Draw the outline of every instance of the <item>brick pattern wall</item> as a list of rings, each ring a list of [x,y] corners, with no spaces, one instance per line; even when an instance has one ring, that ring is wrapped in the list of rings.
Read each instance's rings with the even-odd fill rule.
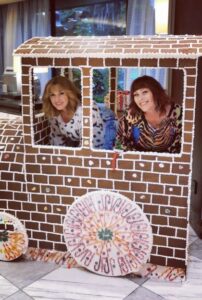
[[[24,222],[29,234],[29,246],[33,247],[66,251],[66,247],[63,237],[63,220],[69,206],[80,196],[90,191],[106,189],[119,192],[138,204],[147,216],[152,225],[154,240],[150,261],[155,264],[179,267],[186,267],[187,239],[191,170],[196,83],[197,75],[197,59],[196,55],[200,55],[199,38],[193,37],[172,37],[166,38],[151,37],[147,38],[129,38],[125,37],[109,38],[36,38],[25,43],[14,52],[22,57],[23,122],[21,126],[16,124],[13,129],[4,124],[2,142],[4,149],[1,153],[2,170],[0,188],[3,209],[14,214]],[[90,128],[91,92],[89,87],[91,80],[91,67],[120,67],[159,67],[182,68],[184,72],[185,91],[183,108],[184,116],[182,153],[178,155],[171,155],[139,153],[121,153],[117,159],[115,171],[111,166],[113,152],[91,150],[91,143]],[[33,66],[66,67],[79,67],[82,73],[83,129],[83,144],[82,149],[51,148],[32,145],[32,103],[30,103],[30,74]],[[40,126],[37,120],[33,126]],[[34,138],[38,142],[41,137]]]

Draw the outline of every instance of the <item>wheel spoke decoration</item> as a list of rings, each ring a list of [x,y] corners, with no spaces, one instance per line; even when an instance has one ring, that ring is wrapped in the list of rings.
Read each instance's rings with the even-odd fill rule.
[[[78,264],[93,272],[103,275],[110,276],[119,276],[124,275],[138,271],[144,263],[146,263],[150,255],[153,241],[151,226],[146,216],[137,204],[119,193],[106,191],[95,191],[82,196],[72,204],[64,220],[64,236],[67,247],[71,254]]]

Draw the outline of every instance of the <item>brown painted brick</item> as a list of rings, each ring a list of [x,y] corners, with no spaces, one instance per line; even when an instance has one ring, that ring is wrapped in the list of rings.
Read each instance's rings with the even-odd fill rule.
[[[54,203],[55,204],[60,203],[60,196],[56,195],[47,195],[46,198],[47,203]]]
[[[161,215],[176,216],[177,214],[177,209],[175,207],[167,206],[160,206],[160,213]]]
[[[146,205],[145,203],[144,208],[144,213],[154,214],[158,214],[159,208],[157,205]]]
[[[91,176],[97,178],[106,178],[106,170],[102,169],[98,169],[94,170],[96,169],[91,169]]]
[[[136,161],[135,164],[135,170],[152,171],[151,170],[152,165],[151,162],[141,161],[143,162]]]
[[[187,230],[185,229],[177,229],[177,236],[182,238],[186,238],[187,234]]]
[[[39,213],[31,213],[31,220],[34,221],[45,222],[45,214]]]
[[[40,166],[38,165],[32,165],[28,164],[27,163],[26,168],[27,173],[39,173],[40,175],[41,171]]]
[[[15,211],[20,210],[22,209],[21,202],[13,201],[8,201],[8,209],[15,210]]]
[[[152,223],[155,224],[164,225],[168,225],[168,222],[167,217],[161,216],[152,216]]]
[[[181,186],[176,186],[168,185],[170,186],[166,186],[165,191],[166,194],[169,195],[182,195],[182,190]]]
[[[115,181],[114,186],[116,190],[129,190],[129,183],[128,182],[120,181]]]
[[[170,199],[170,204],[173,206],[187,207],[187,201],[188,201],[186,197],[179,197],[171,196]]]
[[[103,66],[104,66],[103,58],[89,58],[89,65],[94,67]]]
[[[33,175],[34,181],[35,183],[39,183],[46,184],[48,183],[48,177],[44,175]]]
[[[89,158],[84,158],[84,167],[88,167],[91,168],[91,167],[95,168],[99,167],[99,159]]]
[[[135,202],[142,203],[150,203],[151,201],[151,195],[149,194],[143,194],[135,193]]]
[[[150,67],[157,67],[158,61],[157,59],[141,59],[140,62],[140,67],[144,66],[147,67],[147,66]]]
[[[36,211],[36,204],[32,203],[24,203],[22,204],[23,210],[28,211]]]
[[[54,251],[59,251],[66,252],[67,250],[67,248],[65,244],[63,244],[55,243],[54,249],[56,250]]]
[[[123,180],[123,171],[117,170],[109,170],[107,171],[108,175],[107,177],[110,179],[121,180]]]
[[[96,183],[95,179],[90,179],[82,178],[81,181],[81,186],[84,187],[96,187]]]
[[[27,201],[28,197],[27,193],[23,193],[22,191],[20,192],[14,192],[14,197],[12,197],[16,200],[25,201]]]
[[[82,196],[88,192],[88,189],[80,188],[72,188],[72,196],[75,197]],[[64,200],[63,203],[64,205]]]
[[[125,178],[124,178],[125,180],[136,181],[140,181],[141,179],[141,172],[131,171],[125,171]]]
[[[125,58],[127,59],[122,59],[122,63],[120,64],[123,66],[127,66],[125,67],[130,66],[138,66],[138,59],[127,58],[129,59]]]
[[[133,169],[134,168],[133,165],[133,161],[127,161],[121,160],[119,161],[118,159],[118,168],[123,169]]]
[[[153,171],[155,172],[164,173],[170,173],[170,167],[171,165],[167,163],[161,162],[163,163],[159,162],[158,163],[154,163]]]
[[[31,214],[27,212],[23,211],[17,211],[17,218],[19,218],[21,220],[31,220],[30,216]]]
[[[108,180],[98,180],[98,188],[109,189],[113,189],[113,182]]]
[[[60,166],[56,167],[58,168],[58,173],[61,175],[66,175],[66,176],[74,174],[73,173],[73,168],[68,166]]]
[[[108,66],[120,66],[121,64],[120,63],[120,59],[118,58],[106,58],[105,61],[105,65]]]
[[[159,59],[159,67],[176,67],[177,65],[177,59],[171,58],[166,58],[164,59]]]
[[[175,255],[173,255],[177,258],[186,258],[186,250],[180,249],[175,249]]]
[[[75,176],[83,176],[88,177],[90,172],[89,173],[89,169],[87,168],[77,168],[79,167],[75,168],[74,173]]]
[[[167,245],[167,241],[166,237],[157,235],[153,235],[153,241],[154,245],[158,245],[165,246]]]
[[[46,240],[46,233],[44,232],[36,232],[34,230],[32,234],[34,239],[41,240]]]
[[[39,230],[39,223],[35,222],[26,221],[25,223],[25,227],[28,229],[37,230]]]
[[[141,192],[146,192],[146,184],[145,183],[133,182],[131,184],[131,190],[134,192],[138,192],[136,191]]]
[[[69,66],[70,63],[69,58],[58,58],[56,57],[54,58],[55,62],[55,66],[66,66],[64,67]]]
[[[54,229],[53,225],[45,223],[41,223],[40,226],[40,230],[48,232],[53,232]]]
[[[177,176],[170,175],[166,175],[164,174],[160,176],[161,180],[160,182],[164,184],[167,184],[165,183],[170,184],[177,184]]]
[[[39,57],[38,60],[38,66],[49,66],[53,65],[53,58],[44,57],[42,58]]]
[[[61,242],[61,236],[57,234],[49,233],[48,232],[47,237],[48,241]]]
[[[184,260],[180,260],[172,258],[168,258],[168,263],[166,264],[170,267],[181,268],[185,268],[186,266],[186,262]]]
[[[60,186],[62,187],[58,186],[60,187],[56,187],[56,191],[58,191],[56,193],[60,195],[60,194],[65,195],[70,195],[71,191],[72,190],[68,187]]]
[[[164,256],[173,256],[173,251],[174,253],[173,249],[164,247],[158,247],[158,254]]]
[[[50,250],[53,249],[53,243],[51,242],[43,241],[39,241],[39,248],[42,249],[46,249]]]
[[[163,192],[163,185],[161,184],[148,184],[148,192],[151,193],[158,193],[162,194]]]
[[[144,172],[143,175],[143,181],[150,182],[159,182],[159,176],[160,178],[159,174],[154,173],[150,173]]]
[[[51,165],[47,166],[49,165],[42,165],[42,169],[41,167],[42,171],[41,169],[42,174],[51,174],[49,175],[53,174],[56,174],[57,173],[56,170],[56,166]]]
[[[165,257],[158,256],[154,255],[151,255],[150,259],[150,263],[154,264],[159,265],[165,266],[166,265],[166,261]]]
[[[187,227],[188,221],[185,219],[169,218],[169,225],[171,226],[185,228]]]
[[[190,170],[190,168],[189,164],[173,164],[172,167],[172,173],[181,174],[189,174]]]
[[[87,64],[87,59],[83,57],[75,57],[77,58],[73,58],[71,59],[73,67],[74,66],[82,66]]]
[[[29,238],[29,247],[37,248],[38,246],[38,242],[35,240],[31,240],[33,239]]]
[[[47,214],[47,221],[48,223],[52,223],[61,224],[61,216],[60,215],[52,214]]]
[[[163,226],[165,227],[160,227],[159,230],[159,234],[162,235],[171,236],[175,236],[176,231],[175,228],[167,227]]]
[[[197,62],[196,59],[179,59],[179,67],[195,67]]]
[[[61,204],[67,205],[71,205],[74,201],[74,197],[66,196],[68,197],[62,196],[61,199]]]

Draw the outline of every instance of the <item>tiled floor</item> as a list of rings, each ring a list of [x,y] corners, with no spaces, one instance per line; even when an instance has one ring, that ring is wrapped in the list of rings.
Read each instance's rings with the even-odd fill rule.
[[[190,236],[189,259],[187,279],[184,283],[174,282],[144,278],[134,278],[128,277],[120,278],[99,276],[81,268],[76,268],[68,269],[64,266],[59,266],[52,263],[48,263],[36,261],[29,261],[21,259],[14,262],[0,262],[0,300],[4,299],[11,300],[28,300],[33,299],[38,300],[42,299],[47,300],[54,299],[61,300],[66,299],[71,300],[75,299],[84,300],[148,300],[156,300],[160,299],[177,300],[197,300],[202,299],[202,240],[197,238],[192,230]]]

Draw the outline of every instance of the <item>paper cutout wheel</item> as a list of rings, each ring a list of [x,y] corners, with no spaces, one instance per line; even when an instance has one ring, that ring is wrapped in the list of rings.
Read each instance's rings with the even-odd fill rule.
[[[93,272],[107,276],[122,276],[133,272],[137,272],[141,267],[149,258],[153,242],[151,226],[146,216],[137,204],[119,193],[104,191],[94,191],[86,194],[82,196],[72,204],[64,220],[64,235],[67,247],[69,251],[78,264]]]
[[[10,214],[4,212],[0,212],[0,260],[6,261],[10,261],[14,260],[18,258],[27,251],[28,245],[28,239],[26,231],[23,225],[18,218],[17,218]]]

